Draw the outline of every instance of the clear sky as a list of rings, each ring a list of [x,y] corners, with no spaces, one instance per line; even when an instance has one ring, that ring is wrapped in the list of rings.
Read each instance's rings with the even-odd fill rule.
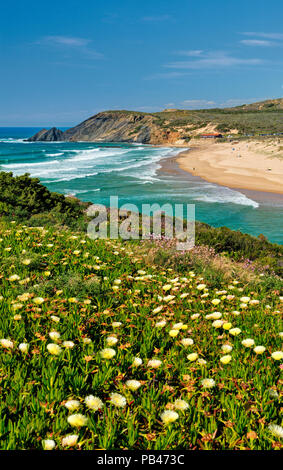
[[[283,97],[283,0],[107,0],[50,0],[46,3],[35,0],[2,1],[0,20],[0,126],[63,126],[73,125],[100,111],[110,109],[130,109],[151,112],[170,107],[191,109],[203,107],[230,106],[270,98]]]

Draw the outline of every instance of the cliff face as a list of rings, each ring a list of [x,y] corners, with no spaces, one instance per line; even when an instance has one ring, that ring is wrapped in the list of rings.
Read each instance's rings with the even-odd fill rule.
[[[172,132],[168,130],[163,130],[158,123],[157,119],[152,115],[145,114],[141,113],[109,111],[100,113],[90,118],[78,125],[63,132],[58,129],[54,128],[48,131],[44,129],[27,140],[30,141],[54,141],[58,140],[69,141],[124,142],[132,142],[154,144],[173,142],[178,138],[178,132]]]

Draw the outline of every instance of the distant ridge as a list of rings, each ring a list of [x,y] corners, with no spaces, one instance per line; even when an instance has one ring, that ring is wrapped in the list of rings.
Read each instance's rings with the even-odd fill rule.
[[[221,108],[194,110],[176,109],[166,109],[160,112],[150,113],[123,110],[117,111],[112,110],[99,113],[89,118],[78,125],[69,129],[64,132],[54,127],[49,130],[43,129],[27,140],[31,142],[40,141],[79,141],[112,142],[133,142],[151,144],[172,144],[188,142],[192,138],[204,133],[245,134],[251,135],[283,133],[283,97],[229,108]]]

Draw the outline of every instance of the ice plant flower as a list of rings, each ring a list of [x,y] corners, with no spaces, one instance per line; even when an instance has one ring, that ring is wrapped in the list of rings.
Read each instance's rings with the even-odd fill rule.
[[[12,341],[7,339],[1,339],[0,342],[1,346],[6,349],[13,349],[14,345]]]
[[[279,426],[281,425],[274,424],[270,424],[268,427],[269,430],[274,436],[282,439],[283,437],[283,427]]]
[[[208,378],[201,380],[202,387],[203,386],[205,388],[213,388],[215,386],[215,382],[214,379]]]
[[[64,340],[63,345],[66,349],[72,349],[75,345],[76,344],[72,341],[65,341]]]
[[[54,440],[50,439],[46,439],[42,441],[42,445],[44,450],[53,450],[55,448],[56,444]]]
[[[189,405],[185,400],[181,399],[176,399],[174,403],[174,407],[175,409],[183,411],[189,408]]]
[[[187,347],[194,344],[194,343],[193,339],[189,338],[184,338],[180,341],[181,343],[184,347]]]
[[[228,364],[231,360],[232,359],[231,355],[225,355],[220,358],[221,363],[226,364]]]
[[[20,343],[18,347],[19,350],[23,353],[27,353],[29,348],[29,344],[27,343]]]
[[[110,348],[106,348],[102,350],[101,349],[100,354],[103,359],[109,359],[113,358],[116,354],[116,351],[114,349]]]
[[[82,427],[87,425],[87,417],[81,414],[73,414],[68,417],[67,420],[70,425],[74,427]]]
[[[163,328],[166,324],[167,323],[166,320],[162,320],[158,322],[155,324],[156,329],[157,328]]]
[[[62,437],[61,443],[62,447],[72,447],[76,445],[78,440],[79,435],[68,435],[63,438]]]
[[[110,394],[110,403],[117,407],[118,407],[122,408],[126,406],[127,402],[125,397],[122,395],[118,393],[115,392]]]
[[[121,322],[113,322],[112,325],[113,328],[117,328],[123,325],[122,324]]]
[[[253,339],[249,338],[246,338],[248,339],[244,339],[242,342],[242,345],[248,348],[252,347],[252,345],[253,347],[255,343]]]
[[[261,345],[257,346],[253,349],[256,354],[261,354],[267,349],[263,346],[259,346]]]
[[[9,281],[13,282],[19,280],[20,280],[20,276],[17,275],[17,274],[13,274],[15,275],[12,275],[9,277]]]
[[[73,411],[79,408],[80,406],[80,402],[78,400],[74,400],[72,399],[67,401],[66,401],[64,406],[65,406],[68,410]]]
[[[232,351],[233,347],[232,346],[228,344],[223,344],[221,348],[224,353],[228,353]]]
[[[153,359],[149,360],[147,365],[148,367],[156,369],[157,368],[161,366],[162,362],[161,360],[156,359]]]
[[[174,422],[179,418],[179,414],[176,412],[172,410],[166,410],[161,414],[161,418],[164,424],[169,424]]]
[[[103,404],[102,400],[98,397],[91,395],[90,395],[85,398],[85,403],[88,408],[93,410],[96,411],[103,408]]]
[[[135,357],[132,365],[134,367],[139,367],[142,363],[143,362],[141,358],[137,357]]]
[[[282,360],[283,358],[283,352],[281,351],[276,351],[272,353],[271,356],[274,360]]]
[[[35,297],[33,300],[34,303],[38,305],[39,305],[43,303],[44,303],[44,298],[40,297]]]
[[[222,301],[219,299],[213,299],[211,302],[212,304],[216,306],[217,305]]]
[[[113,336],[110,336],[106,338],[106,341],[107,345],[112,346],[114,346],[118,341],[118,339],[117,338]]]
[[[241,329],[239,328],[232,328],[234,329],[230,329],[229,332],[231,335],[236,336],[240,334],[241,333]]]
[[[125,384],[126,384],[127,388],[128,388],[132,391],[135,391],[142,385],[140,381],[136,380],[127,380]]]
[[[192,353],[188,355],[187,354],[187,359],[192,362],[198,359],[198,354],[196,353]]]
[[[169,335],[172,337],[176,337],[179,333],[179,329],[173,329],[169,331]]]
[[[60,336],[60,333],[56,331],[53,331],[49,333],[49,337],[54,341],[55,341],[59,340]]]
[[[50,354],[55,355],[57,355],[58,356],[61,352],[62,351],[59,345],[58,345],[54,343],[49,343],[47,346],[47,350],[48,350]]]

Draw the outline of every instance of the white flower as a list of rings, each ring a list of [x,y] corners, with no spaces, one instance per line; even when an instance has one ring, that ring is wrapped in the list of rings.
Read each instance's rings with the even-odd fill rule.
[[[162,362],[161,360],[156,359],[153,359],[149,360],[147,365],[148,367],[156,369],[157,368],[161,366]]]
[[[281,438],[283,438],[283,429],[280,425],[274,424],[270,424],[268,427],[269,431],[275,436]]]
[[[42,445],[44,450],[53,450],[55,448],[56,444],[54,440],[50,439],[46,439],[42,441]]]
[[[253,339],[249,338],[246,339],[245,338],[242,342],[242,346],[243,344],[244,346],[249,348],[253,346],[254,346],[255,343]]]
[[[137,367],[141,365],[143,361],[142,360],[141,358],[137,357],[135,357],[132,365],[133,367]]]
[[[224,321],[222,320],[215,320],[212,324],[213,327],[216,328],[221,328],[222,324],[223,326]]]
[[[161,418],[164,423],[165,424],[169,424],[175,421],[179,418],[179,414],[176,412],[172,410],[166,410],[161,414]]]
[[[67,402],[66,400],[65,406],[68,410],[72,411],[78,409],[80,406],[80,402],[77,400],[68,400]]]
[[[215,382],[214,379],[208,378],[201,380],[202,387],[203,386],[205,388],[213,388],[215,386]]]
[[[253,349],[256,354],[261,354],[267,349],[263,346],[259,346],[261,345],[257,346]]]
[[[198,360],[198,354],[196,353],[192,353],[188,355],[187,356],[188,360],[192,362],[196,360],[197,358]]]
[[[204,317],[207,319],[219,320],[217,319],[220,319],[222,317],[222,313],[218,312],[214,312],[210,314],[208,314]]]
[[[221,348],[224,353],[228,353],[232,351],[233,347],[232,346],[228,344],[223,344]]]
[[[114,406],[123,408],[124,407],[126,406],[127,402],[125,397],[118,393],[111,393],[110,396],[110,401]]]
[[[118,339],[117,338],[113,336],[110,336],[106,338],[106,343],[110,346],[114,346],[118,341]]]
[[[49,337],[54,341],[55,341],[59,340],[60,336],[60,333],[56,331],[52,331],[49,333]]]
[[[82,340],[84,344],[90,344],[92,341],[90,338],[84,337]]]
[[[63,345],[66,349],[71,349],[75,346],[74,342],[70,341],[65,341],[64,340]]]
[[[56,323],[60,322],[60,318],[58,316],[52,315],[50,316],[52,317],[50,317],[52,321],[56,322]]]
[[[29,348],[29,344],[27,343],[20,343],[18,347],[19,350],[23,353],[27,353]]]
[[[1,339],[0,341],[0,345],[1,344],[3,348],[8,349],[12,349],[14,346],[13,342],[7,339]]]
[[[194,343],[193,339],[189,338],[184,338],[180,341],[181,343],[184,347],[187,347],[194,344]]]
[[[112,325],[113,328],[117,328],[123,325],[122,324],[121,322],[113,322]]]
[[[133,391],[135,391],[142,385],[140,381],[136,380],[127,380],[126,383],[127,388],[128,388]]]
[[[157,322],[155,326],[157,328],[163,328],[166,324],[167,323],[166,320],[162,320],[158,322]]]
[[[63,438],[62,439],[61,443],[62,447],[68,447],[75,446],[77,444],[78,438],[80,436],[76,435],[68,435]]]
[[[103,403],[101,399],[98,397],[92,396],[94,395],[90,395],[85,398],[85,403],[87,407],[95,411],[96,411],[102,408],[103,407]]]
[[[239,328],[233,328],[229,330],[229,333],[233,335],[234,336],[236,336],[240,334],[241,333],[241,329]]]
[[[184,411],[185,410],[189,408],[189,404],[184,400],[180,399],[176,399],[174,403],[174,408],[180,410]]]

